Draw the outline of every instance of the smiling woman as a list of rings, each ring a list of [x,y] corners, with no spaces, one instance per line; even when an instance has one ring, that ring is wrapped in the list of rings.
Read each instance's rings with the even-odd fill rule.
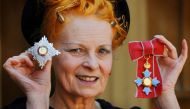
[[[38,34],[45,34],[48,38],[61,53],[61,55],[57,56],[50,61],[49,60],[42,70],[36,69],[35,63],[31,59],[31,55],[25,52],[18,56],[8,59],[4,66],[8,73],[13,78],[17,78],[18,83],[26,94],[27,98],[26,105],[24,102],[21,108],[32,108],[39,109],[43,108],[68,109],[98,109],[100,108],[105,109],[118,108],[103,100],[95,100],[95,97],[104,92],[107,82],[111,72],[112,64],[112,51],[120,45],[126,37],[128,29],[127,26],[129,20],[123,19],[126,13],[128,16],[128,7],[121,8],[126,10],[122,15],[121,19],[117,19],[113,9],[118,11],[121,5],[127,6],[125,1],[116,2],[118,1],[111,2],[106,0],[52,0],[38,1],[38,5],[42,11],[37,14],[37,20],[30,15],[28,11],[33,11],[30,6],[34,5],[34,0],[28,0],[26,4],[23,16],[22,27],[25,37],[30,44],[33,44],[37,37],[42,37]],[[54,94],[48,99],[51,86],[50,81],[50,73],[51,63],[55,72],[56,82]],[[40,54],[44,54],[44,50],[40,48]],[[33,99],[38,97],[41,102]],[[32,21],[28,23],[28,19]],[[11,108],[14,104],[8,107]],[[38,24],[40,20],[42,23]],[[10,69],[11,65],[13,69]],[[10,72],[16,72],[14,74]],[[15,105],[14,108],[18,108]]]
[[[56,73],[57,81],[58,85],[63,88],[62,91],[71,93],[77,96],[81,96],[92,97],[102,93],[105,88],[107,82],[106,82],[108,78],[111,71],[112,57],[112,52],[111,54],[112,49],[111,45],[112,41],[112,36],[111,27],[108,23],[103,21],[99,21],[93,17],[83,17],[79,18],[76,16],[72,23],[65,24],[64,29],[60,32],[61,34],[59,38],[56,38],[60,41],[53,42],[57,48],[61,50],[63,47],[62,55],[58,56],[53,61],[54,69]]]
[[[126,37],[129,27],[129,14],[127,5],[125,0],[67,0],[27,0],[23,13],[22,26],[23,33],[29,44],[33,45],[34,42],[39,41],[43,34],[47,36],[49,41],[53,43],[55,48],[59,50],[61,54],[49,60],[43,68],[39,69],[32,57],[30,53],[26,52],[21,53],[20,55],[11,57],[5,62],[4,67],[8,74],[21,88],[26,95],[26,99],[20,99],[5,107],[5,109],[74,109],[121,109],[121,108],[114,106],[102,99],[94,99],[99,95],[103,93],[111,74],[113,53],[118,46],[121,45]],[[163,94],[156,99],[157,107],[161,109],[178,109],[179,107],[174,90],[175,84],[187,57],[187,44],[184,39],[182,43],[182,54],[178,57],[175,47],[163,36],[157,35],[156,37],[161,43],[165,44],[168,50],[168,55],[164,57],[159,58],[159,61],[161,69],[161,75],[163,79]],[[52,96],[49,98],[51,87],[51,66],[53,67],[55,75],[55,90]],[[39,55],[46,55],[48,50],[44,46],[39,49]],[[134,107],[133,109],[138,109],[138,107]]]

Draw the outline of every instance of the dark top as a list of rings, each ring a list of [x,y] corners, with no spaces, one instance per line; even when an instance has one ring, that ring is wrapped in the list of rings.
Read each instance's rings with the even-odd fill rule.
[[[14,101],[10,104],[3,108],[4,109],[26,109],[26,99],[27,101],[26,97],[22,97],[24,98],[19,98]],[[123,108],[116,107],[111,104],[108,102],[102,99],[98,99],[96,100],[99,104],[100,103],[101,108],[104,109],[121,109]],[[142,109],[138,107],[131,107],[133,108],[129,108],[132,109]],[[49,107],[49,109],[54,109],[51,107]]]

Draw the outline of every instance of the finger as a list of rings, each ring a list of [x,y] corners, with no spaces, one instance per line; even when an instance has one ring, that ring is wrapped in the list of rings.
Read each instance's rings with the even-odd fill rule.
[[[179,61],[183,63],[185,63],[186,60],[188,55],[188,47],[187,42],[184,38],[182,41],[182,48],[181,53],[179,57]]]
[[[165,44],[168,49],[168,56],[174,59],[177,59],[178,57],[177,51],[174,45],[163,36],[161,35],[155,35],[154,37],[158,38],[161,42]]]
[[[28,56],[24,55],[19,55],[21,56],[14,56],[13,59],[18,61],[20,66],[24,66],[33,67],[34,65],[32,61]]]
[[[42,74],[44,79],[45,79],[48,80],[46,79],[50,80],[51,78],[51,70],[52,60],[48,60],[47,62],[41,71],[40,75],[41,74]],[[49,80],[49,82],[50,82],[50,81]]]
[[[14,80],[17,80],[15,79],[19,77],[19,73],[16,72],[14,66],[12,65],[18,65],[20,62],[19,61],[12,58],[9,58],[5,63],[3,66],[3,67],[7,72],[10,77]]]
[[[50,61],[49,59],[45,65],[42,70],[50,72],[51,71],[52,59]]]
[[[164,44],[164,48],[163,57],[168,57],[168,49]]]
[[[14,73],[17,68],[15,67],[33,67],[33,64],[29,58],[25,56],[26,57],[20,56],[13,56],[13,57],[8,59],[4,64],[3,67],[6,68],[4,69],[8,71],[8,73]]]
[[[7,59],[7,61],[3,64],[3,68],[6,70],[10,69],[11,67],[12,69],[12,65],[17,65],[19,62],[17,60],[13,60],[13,58],[11,58]]]
[[[20,55],[23,55],[29,57],[32,62],[33,62],[33,67],[34,65],[36,70],[37,70],[41,69],[39,68],[39,64],[38,61],[34,59],[34,56],[30,53],[26,51]]]
[[[21,55],[29,57],[33,62],[33,55],[26,51],[20,54]]]

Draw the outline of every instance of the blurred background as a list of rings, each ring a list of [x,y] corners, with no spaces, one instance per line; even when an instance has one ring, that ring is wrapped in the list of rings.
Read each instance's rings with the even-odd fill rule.
[[[130,30],[127,39],[123,45],[118,49],[114,55],[113,72],[106,90],[104,94],[101,97],[111,102],[115,105],[122,107],[126,109],[132,106],[139,106],[145,109],[155,109],[155,107],[152,99],[138,99],[134,97],[136,88],[136,85],[134,84],[136,64],[132,62],[129,56],[127,45],[128,42],[134,40],[147,40],[152,39],[155,34],[162,34],[170,41],[175,45],[179,53],[181,49],[181,39],[186,38],[190,47],[190,0],[127,0],[130,9],[131,17],[131,21]],[[18,55],[29,47],[29,46],[23,37],[21,30],[21,16],[23,7],[26,0],[0,0],[0,108],[8,104],[16,98],[24,95],[19,88],[6,74],[6,72],[2,69],[2,65],[10,56]],[[189,57],[180,76],[180,77],[176,86],[176,92],[178,100],[182,109],[189,109],[190,105],[190,67],[187,67],[190,65],[190,61]]]

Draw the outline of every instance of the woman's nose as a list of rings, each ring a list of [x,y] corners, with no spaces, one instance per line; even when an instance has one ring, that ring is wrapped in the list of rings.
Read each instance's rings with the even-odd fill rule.
[[[95,54],[90,54],[84,62],[83,64],[84,66],[89,68],[93,70],[97,69],[99,67],[98,60]]]

